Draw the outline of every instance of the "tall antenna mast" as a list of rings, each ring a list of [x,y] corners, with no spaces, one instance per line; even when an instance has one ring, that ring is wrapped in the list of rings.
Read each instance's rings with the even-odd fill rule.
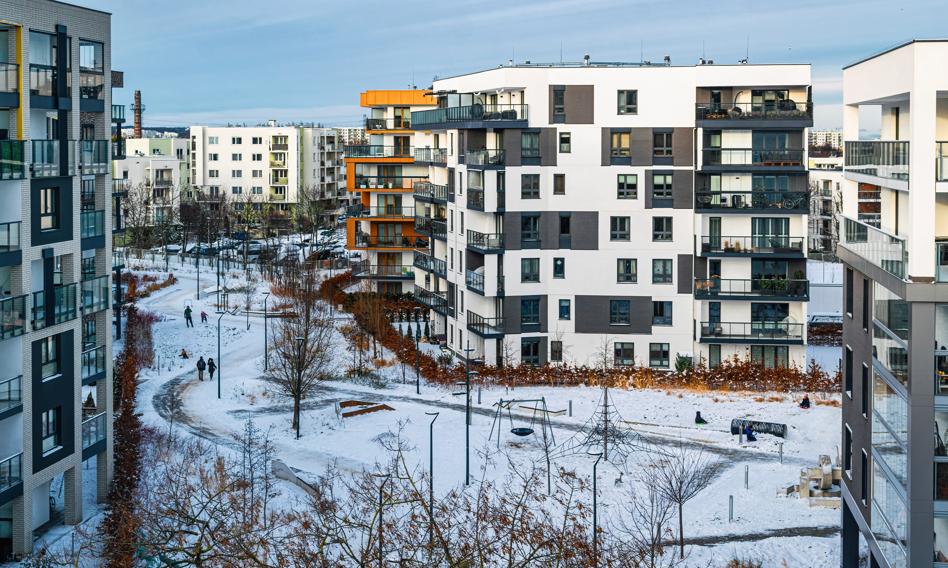
[[[749,61],[749,47],[750,39],[749,41],[749,36],[750,35],[746,36],[746,44],[745,55],[745,59]]]

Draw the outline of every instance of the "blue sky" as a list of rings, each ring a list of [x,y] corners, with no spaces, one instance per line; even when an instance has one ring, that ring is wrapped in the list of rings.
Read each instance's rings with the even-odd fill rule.
[[[749,40],[751,63],[812,63],[817,128],[840,127],[841,66],[909,38],[946,36],[944,0],[834,0],[779,2],[664,0],[551,0],[418,2],[406,0],[72,0],[78,4],[113,13],[113,67],[125,71],[125,89],[116,91],[116,102],[129,104],[135,89],[142,89],[147,127],[196,124],[257,123],[268,119],[321,122],[332,125],[357,125],[364,112],[358,106],[358,92],[371,88],[428,87],[434,77],[493,67],[513,57],[518,61],[551,61],[580,60],[586,52],[596,61],[639,61],[643,48],[645,59],[660,61],[667,53],[675,64],[694,63],[703,52],[714,61],[732,63],[743,57]]]

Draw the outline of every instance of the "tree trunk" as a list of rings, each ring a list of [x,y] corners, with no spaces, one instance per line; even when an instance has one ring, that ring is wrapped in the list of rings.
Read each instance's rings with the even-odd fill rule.
[[[679,532],[680,554],[680,558],[684,560],[684,547],[683,524],[683,503],[679,502],[678,504],[679,520]]]

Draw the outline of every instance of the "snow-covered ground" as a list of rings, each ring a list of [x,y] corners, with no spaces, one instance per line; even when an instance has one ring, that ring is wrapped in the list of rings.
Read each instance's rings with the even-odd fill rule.
[[[262,318],[239,315],[222,316],[219,355],[214,293],[195,299],[197,284],[193,267],[171,266],[180,282],[140,302],[140,307],[162,316],[154,331],[159,363],[144,374],[139,396],[145,423],[169,429],[168,417],[174,416],[181,428],[225,446],[250,418],[261,428],[270,430],[279,458],[305,477],[319,475],[332,463],[345,472],[371,469],[386,457],[376,441],[380,434],[399,429],[414,446],[409,458],[427,470],[429,412],[440,412],[434,427],[435,491],[443,493],[463,483],[465,463],[464,397],[444,388],[421,384],[421,395],[416,394],[413,368],[396,363],[380,371],[389,383],[383,390],[344,381],[327,382],[319,396],[304,403],[300,440],[290,428],[290,402],[277,398],[262,377],[264,343]],[[683,440],[723,459],[729,467],[708,489],[686,505],[686,538],[701,542],[689,548],[689,565],[721,566],[733,558],[753,559],[770,566],[826,566],[838,563],[839,511],[811,507],[794,497],[777,497],[777,489],[796,482],[801,467],[815,464],[820,454],[838,455],[840,413],[837,406],[818,404],[806,411],[796,406],[800,396],[735,393],[648,390],[610,391],[609,397],[634,442],[661,445]],[[503,398],[533,399],[543,397],[554,416],[551,420],[557,448],[578,432],[600,402],[602,390],[582,387],[552,388],[533,387],[510,390],[499,388],[473,390],[473,421],[470,432],[472,477],[503,480],[509,473],[506,459],[497,459],[497,436],[490,439],[496,402]],[[511,456],[513,465],[546,461],[532,402],[502,417],[500,449]],[[758,442],[741,444],[728,431],[733,417],[787,423],[790,432],[785,440],[761,434]],[[625,486],[616,483],[620,469],[611,464],[599,464],[600,514],[618,514]],[[341,419],[337,403],[352,399],[385,403],[394,410]],[[217,382],[198,382],[194,364],[198,356],[211,357],[220,363],[221,399],[217,397]],[[554,458],[555,465],[591,476],[593,459],[584,453]],[[838,348],[811,348],[811,355],[830,373],[838,367]],[[650,458],[645,451],[632,452],[625,469],[635,471]],[[537,432],[521,439],[510,434],[511,426],[532,426]],[[187,304],[194,308],[196,328],[186,328],[182,312]],[[337,350],[340,366],[349,360],[340,336]],[[696,428],[693,419],[698,410],[711,424]],[[734,495],[734,521],[728,522],[728,499]],[[838,396],[810,395],[814,400],[838,402]],[[211,316],[208,324],[200,324],[198,314],[203,310]],[[232,271],[228,281],[239,284],[240,275]],[[183,347],[192,357],[186,360],[177,357]],[[254,306],[262,306],[263,282]],[[748,469],[749,487],[744,489],[745,465]],[[128,267],[144,266],[138,261],[128,260]],[[205,272],[200,281],[214,284]],[[287,484],[285,491],[291,495],[297,491]],[[783,463],[778,460],[782,443]]]

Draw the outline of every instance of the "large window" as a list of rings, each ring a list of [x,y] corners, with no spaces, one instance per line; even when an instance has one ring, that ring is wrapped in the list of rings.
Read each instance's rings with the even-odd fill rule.
[[[540,156],[539,139],[539,132],[521,132],[521,156],[525,158],[534,158]]]
[[[752,245],[756,248],[777,248],[790,246],[789,239],[789,218],[785,217],[761,218],[751,218],[752,224]]]
[[[628,131],[611,131],[611,139],[610,156],[616,158],[626,158],[630,157],[631,153],[630,139],[631,133]]]
[[[653,275],[652,279],[653,283],[665,283],[669,284],[673,282],[673,263],[671,259],[653,259]]]
[[[41,230],[54,230],[59,228],[58,201],[58,188],[54,187],[42,188],[39,193],[39,208],[40,226]]]
[[[626,241],[630,240],[630,217],[624,217],[614,216],[610,218],[610,240],[617,241]]]
[[[630,342],[616,342],[614,345],[614,366],[630,366],[634,365],[634,343]]]
[[[522,246],[535,248],[539,243],[539,216],[535,215],[523,215],[521,218],[521,236]]]
[[[653,313],[652,324],[658,326],[669,326],[673,325],[672,308],[672,301],[653,301]]]
[[[906,400],[894,389],[887,382],[879,373],[874,371],[873,375],[872,410],[872,418],[871,422],[873,447],[895,476],[897,481],[905,487],[907,483],[908,405]]]
[[[42,378],[44,379],[60,374],[59,344],[59,335],[54,335],[41,340],[40,350],[41,354],[41,370]]]
[[[41,427],[42,449],[44,453],[49,452],[57,448],[61,445],[60,438],[60,417],[61,407],[57,407],[43,412],[41,416]]]
[[[617,199],[637,199],[637,174],[619,174],[617,178]]]
[[[653,201],[672,200],[673,198],[673,191],[672,186],[673,175],[669,173],[664,173],[660,174],[653,174],[652,179],[653,183],[652,194]]]
[[[104,46],[102,43],[85,40],[80,40],[80,71],[91,71],[101,73],[104,71]]]
[[[631,325],[631,300],[610,300],[610,325]]]
[[[787,367],[789,358],[789,346],[752,345],[751,348],[751,361],[762,365],[766,368],[782,368]]]
[[[672,221],[672,217],[653,217],[653,235],[652,237],[653,241],[673,241]]]
[[[521,199],[540,199],[540,178],[539,174],[521,174]]]
[[[633,283],[637,282],[637,260],[629,258],[621,258],[617,260],[617,282],[622,283]]]
[[[559,299],[559,313],[558,315],[560,320],[571,320],[571,301],[568,299]]]
[[[521,325],[540,325],[540,302],[539,298],[521,298]]]
[[[653,156],[658,157],[672,157],[672,132],[653,132]]]
[[[637,114],[637,90],[618,90],[617,95],[617,113],[621,115],[632,114]]]
[[[521,282],[540,282],[539,267],[539,258],[523,258],[521,261]]]
[[[656,368],[668,368],[670,365],[670,345],[667,343],[650,343],[649,352],[649,366]]]
[[[521,338],[521,364],[529,366],[538,366],[540,363],[540,338]]]

